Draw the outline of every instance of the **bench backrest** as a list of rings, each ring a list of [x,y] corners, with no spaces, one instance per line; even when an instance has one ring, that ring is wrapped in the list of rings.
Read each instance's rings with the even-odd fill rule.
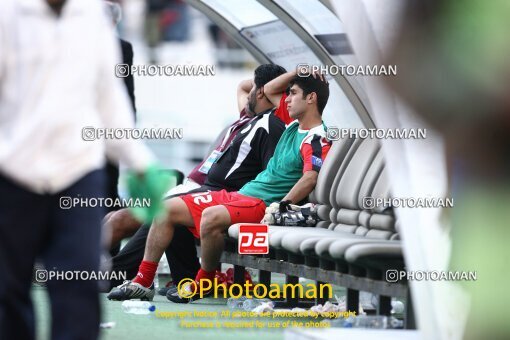
[[[369,202],[366,197],[376,198],[390,198],[390,186],[386,173],[383,156],[379,142],[373,138],[372,139],[340,140],[334,143],[320,173],[316,188],[310,196],[311,201],[319,204],[319,217],[324,220],[319,222],[316,227],[357,234],[372,238],[389,239],[398,239],[398,234],[395,225],[395,219],[391,209],[364,207]]]

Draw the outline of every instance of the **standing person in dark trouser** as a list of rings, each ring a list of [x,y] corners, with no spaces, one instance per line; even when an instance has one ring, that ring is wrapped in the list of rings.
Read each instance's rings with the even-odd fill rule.
[[[96,198],[104,196],[105,176],[103,171],[97,170],[89,173],[70,186],[51,194],[39,194],[25,188],[4,175],[0,175],[0,270],[3,274],[0,286],[0,339],[34,339],[34,317],[29,293],[32,276],[32,269],[36,255],[42,259],[46,268],[61,271],[77,270],[91,272],[98,270],[100,249],[100,224],[105,211],[101,208],[88,208],[60,209],[59,200],[64,197]],[[52,331],[54,339],[68,332],[62,327],[79,331],[83,338],[90,339],[97,337],[100,311],[95,281],[73,281],[54,280],[46,282],[51,302],[51,310],[53,322]],[[44,270],[36,270],[36,280],[43,283],[49,274]],[[23,207],[31,207],[28,215]]]
[[[237,94],[238,108],[241,113],[241,117],[251,117],[247,120],[238,121],[231,126],[212,153],[190,173],[189,178],[193,179],[195,183],[202,182],[201,186],[190,187],[194,191],[184,190],[170,190],[168,199],[180,195],[193,192],[216,191],[224,189],[233,190],[240,188],[246,183],[254,178],[265,169],[285,128],[285,124],[281,117],[273,110],[274,105],[264,96],[264,85],[285,73],[285,69],[277,65],[266,64],[260,66],[255,70],[253,79],[243,81],[239,84]],[[174,239],[166,250],[166,254],[171,270],[173,282],[177,283],[184,278],[194,278],[200,266],[197,257],[193,235],[184,227],[174,233]],[[149,225],[143,225],[113,260],[112,271],[125,271],[128,277],[136,274],[138,266],[143,257],[147,235],[149,231]],[[107,224],[128,224],[132,223],[129,211],[122,210],[113,214]],[[112,286],[118,285],[123,282],[112,282]],[[165,293],[164,288],[160,293]]]
[[[73,206],[73,197],[81,201],[105,196],[105,150],[110,157],[123,161],[141,175],[132,181],[157,180],[159,175],[146,171],[154,160],[152,155],[144,145],[133,139],[113,140],[89,140],[85,127],[118,128],[133,128],[133,116],[127,95],[120,80],[115,77],[115,66],[120,60],[119,47],[98,0],[1,0],[0,5],[0,263],[0,339],[35,339],[34,314],[30,294],[32,271],[36,257],[40,257],[49,272],[36,274],[38,280],[45,280],[50,297],[52,317],[51,339],[96,339],[99,333],[100,311],[97,281],[80,279],[81,275],[66,279],[51,278],[52,274],[81,272],[90,275],[99,269],[101,219],[104,214],[103,208]]]

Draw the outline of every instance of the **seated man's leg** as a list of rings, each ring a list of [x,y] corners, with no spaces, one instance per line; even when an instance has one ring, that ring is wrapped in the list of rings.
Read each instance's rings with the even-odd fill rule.
[[[104,222],[104,228],[107,229],[106,233],[111,235],[109,247],[113,248],[119,245],[121,241],[125,238],[133,235],[138,230],[141,225],[139,221],[135,219],[127,208],[125,208],[120,210],[110,213],[105,217]]]
[[[202,250],[202,261],[201,268],[194,279],[198,282],[204,279],[213,280],[224,246],[224,233],[231,224],[243,222],[252,223],[258,223],[263,218],[266,206],[262,200],[255,198],[241,195],[236,192],[229,193],[223,190],[223,191],[206,194],[200,197],[194,197],[191,194],[182,198],[192,213],[196,225],[199,224]],[[186,303],[200,298],[201,294],[195,294],[188,298],[180,296],[178,291],[167,295],[167,299],[177,303]],[[202,212],[198,218],[196,212],[201,210]]]
[[[183,227],[176,227],[169,247],[165,251],[170,268],[172,280],[176,284],[185,278],[195,278],[196,274],[200,268],[200,264],[198,260],[193,234]],[[139,265],[143,259],[146,243],[150,228],[150,224],[143,224],[116,256],[112,257],[111,262],[111,271],[117,273],[125,273],[126,277],[131,278],[137,274]],[[109,290],[123,283],[122,279],[111,280]]]
[[[177,227],[174,231],[174,235],[171,243],[165,252],[170,269],[173,282],[176,286],[182,279],[189,278],[195,278],[200,266],[195,245],[195,238],[194,234],[184,227]],[[190,190],[184,195],[190,194],[201,193],[212,191],[218,191],[219,189],[215,187],[201,186],[201,187]],[[185,196],[180,194],[176,194],[172,197]]]
[[[264,215],[266,206],[263,201],[259,199],[238,194],[237,192],[229,193],[222,205],[208,208],[203,211],[202,218],[200,225],[200,233],[202,252],[202,262],[201,269],[196,278],[198,280],[204,278],[212,279],[216,268],[220,260],[221,254],[224,248],[224,233],[231,224],[246,222],[247,223],[257,223],[261,221]]]
[[[203,211],[200,227],[202,259],[201,268],[205,271],[214,273],[217,267],[224,248],[224,232],[231,224],[231,218],[229,212],[225,206],[219,205],[220,206],[209,207]]]
[[[104,249],[106,249],[109,253],[111,258],[112,257],[116,255],[117,255],[120,250],[120,243],[114,246],[111,246],[111,228],[107,226],[107,222],[115,212],[115,210],[112,210],[106,214],[102,221],[102,242]]]
[[[197,273],[200,268],[200,264],[198,260],[195,242],[195,238],[191,232],[185,227],[177,227],[174,232],[174,235],[169,247],[165,251],[171,272],[171,277],[175,285],[183,279],[188,278],[194,279]]]
[[[185,278],[194,278],[200,267],[197,255],[193,234],[185,228],[181,227],[174,229],[174,235],[172,241],[169,246],[165,251],[171,272],[173,282],[176,283]],[[112,272],[119,273],[117,272],[126,273],[126,277],[134,277],[143,258],[145,248],[150,225],[146,224],[139,228],[126,245],[121,249],[117,255],[112,257]],[[131,215],[127,209],[121,213],[114,216],[112,212],[105,217],[106,222],[112,224],[115,228],[126,229],[121,223],[131,224]],[[189,190],[189,193],[202,192],[209,190],[216,190],[218,189],[203,186],[195,189]],[[110,289],[121,284],[123,281],[115,280],[110,281]],[[169,200],[183,194],[175,194],[164,199]],[[106,219],[114,217],[111,222]]]
[[[127,278],[134,277],[138,271],[138,267],[143,258],[147,237],[150,228],[150,224],[143,224],[130,239],[126,245],[122,248],[118,254],[111,259],[112,263],[111,267],[111,271],[117,273],[125,273]],[[119,285],[123,282],[120,278],[119,280],[111,280],[110,284],[111,288]]]
[[[193,220],[191,214],[186,205],[180,198],[173,198],[164,202],[167,209],[166,215],[158,220],[154,220],[150,228],[147,239],[144,256],[134,280],[126,282],[113,290],[107,297],[112,300],[141,299],[152,300],[155,292],[152,286],[159,261],[163,253],[172,240],[174,234],[174,230],[177,225],[181,225],[193,227]]]
[[[144,261],[159,261],[166,248],[167,248],[172,240],[175,226],[178,224],[191,227],[194,223],[190,212],[186,205],[181,198],[173,198],[166,202],[166,204],[168,210],[166,216],[163,218],[158,220],[154,220],[149,232],[144,257]]]

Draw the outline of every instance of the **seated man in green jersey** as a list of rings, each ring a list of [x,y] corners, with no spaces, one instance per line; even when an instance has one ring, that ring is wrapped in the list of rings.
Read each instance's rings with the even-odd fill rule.
[[[224,233],[230,225],[237,223],[258,223],[263,219],[266,207],[275,202],[297,203],[305,200],[315,187],[320,169],[332,144],[326,139],[326,127],[322,120],[322,114],[329,96],[329,86],[320,75],[298,76],[295,71],[284,74],[256,90],[256,96],[265,95],[277,108],[277,115],[288,124],[266,169],[236,192],[221,191],[197,193],[176,197],[166,201],[167,213],[164,219],[154,220],[148,236],[144,257],[134,281],[129,281],[118,288],[126,290],[125,299],[134,297],[150,299],[154,295],[152,284],[160,257],[171,241],[177,225],[184,225],[201,241],[202,257],[201,267],[190,289],[196,289],[201,279],[213,280],[224,246]],[[184,303],[199,299],[201,294],[195,294],[189,298],[181,297],[178,293],[167,296],[173,302]],[[282,91],[290,87],[287,95]]]

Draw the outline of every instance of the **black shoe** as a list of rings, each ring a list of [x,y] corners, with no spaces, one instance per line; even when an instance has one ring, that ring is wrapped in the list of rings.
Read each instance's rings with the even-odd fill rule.
[[[112,289],[112,291],[106,296],[110,300],[122,301],[126,300],[137,299],[151,301],[153,300],[155,293],[154,284],[151,285],[151,287],[147,288],[137,283],[127,280],[124,283]]]
[[[177,286],[173,285],[175,286],[168,287],[167,292],[165,295],[166,296],[171,295],[177,293],[178,289],[177,290]]]
[[[197,286],[195,284],[195,294],[192,290],[193,288],[191,284],[181,286],[181,292],[179,292],[177,286],[170,287],[166,295],[167,299],[175,303],[189,303],[201,299],[200,293]],[[203,293],[203,299],[213,294],[213,289]]]
[[[159,295],[166,296],[166,295],[170,288],[175,287],[176,287],[173,281],[169,281],[164,287],[159,288],[157,292]]]

